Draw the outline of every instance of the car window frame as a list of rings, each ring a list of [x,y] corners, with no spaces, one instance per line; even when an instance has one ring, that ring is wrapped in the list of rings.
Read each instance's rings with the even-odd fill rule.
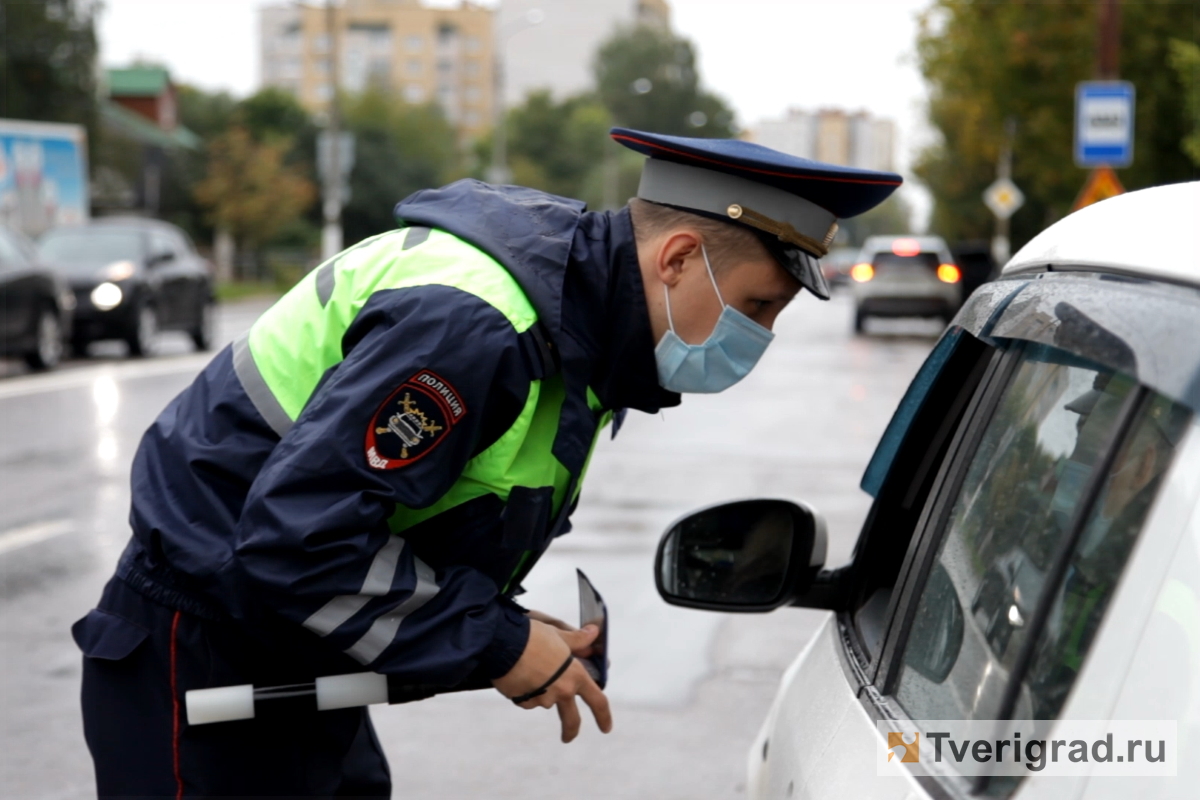
[[[878,456],[887,462],[886,472],[875,492],[876,496],[862,530],[844,581],[847,594],[839,604],[839,619],[850,657],[856,661],[855,668],[869,682],[873,682],[911,560],[910,551],[918,538],[928,497],[937,489],[937,478],[946,460],[953,455],[955,435],[970,412],[972,400],[996,369],[1003,351],[962,330],[950,334],[959,338],[913,408],[897,410],[897,420],[905,427],[893,452]],[[879,569],[882,547],[896,537],[908,536],[881,624],[885,636],[876,649],[869,648],[860,625],[859,614],[875,588],[883,588],[887,568]],[[863,484],[872,480],[872,467],[868,467]]]
[[[1020,364],[1017,348],[1009,347],[997,353],[984,379],[979,385],[956,429],[950,448],[940,465],[934,484],[927,496],[898,577],[882,646],[872,674],[872,684],[882,695],[891,696],[898,678],[903,652],[917,610],[920,591],[927,583],[937,548],[970,464],[1004,394]]]

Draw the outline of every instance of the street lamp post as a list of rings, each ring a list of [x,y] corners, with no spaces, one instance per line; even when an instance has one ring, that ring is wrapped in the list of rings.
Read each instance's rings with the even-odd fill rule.
[[[493,72],[493,134],[492,163],[488,171],[488,181],[495,184],[509,183],[511,175],[507,162],[506,89],[505,60],[504,50],[508,40],[513,36],[543,22],[545,18],[544,12],[538,8],[532,8],[517,20],[498,28],[494,43]]]
[[[343,249],[343,233],[341,224],[342,206],[342,183],[340,159],[340,110],[338,100],[339,78],[338,49],[338,36],[334,0],[326,0],[325,11],[326,34],[328,38],[330,66],[329,78],[332,91],[329,99],[327,129],[330,142],[328,168],[323,181],[324,194],[323,205],[324,227],[322,233],[322,260],[327,260]]]

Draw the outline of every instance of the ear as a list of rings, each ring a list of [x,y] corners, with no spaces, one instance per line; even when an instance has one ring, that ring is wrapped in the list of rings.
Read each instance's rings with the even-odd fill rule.
[[[674,287],[680,279],[688,261],[700,257],[701,239],[698,233],[690,229],[684,228],[673,231],[665,236],[660,242],[654,265],[657,276],[667,286]]]

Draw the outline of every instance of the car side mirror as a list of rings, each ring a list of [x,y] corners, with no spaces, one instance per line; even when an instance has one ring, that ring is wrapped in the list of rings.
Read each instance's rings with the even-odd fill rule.
[[[176,260],[175,259],[175,254],[169,251],[162,251],[149,257],[146,263],[148,267],[153,267]]]
[[[766,612],[788,604],[808,591],[825,561],[827,541],[826,524],[818,512],[804,505],[782,500],[758,499],[719,504],[688,514],[669,527],[660,540],[655,567],[657,589],[665,601],[672,605],[731,612]]]

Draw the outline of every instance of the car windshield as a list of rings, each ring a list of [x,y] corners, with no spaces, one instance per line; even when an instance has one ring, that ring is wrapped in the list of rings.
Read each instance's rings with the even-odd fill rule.
[[[90,275],[100,268],[117,261],[126,260],[140,261],[143,255],[143,238],[139,231],[128,229],[81,229],[52,231],[44,237],[39,246],[39,252],[44,259],[66,274],[77,276]]]
[[[939,264],[938,254],[925,252],[914,255],[899,255],[889,252],[877,254],[873,260],[875,268],[884,267],[890,267],[909,268],[918,267],[936,270]]]

